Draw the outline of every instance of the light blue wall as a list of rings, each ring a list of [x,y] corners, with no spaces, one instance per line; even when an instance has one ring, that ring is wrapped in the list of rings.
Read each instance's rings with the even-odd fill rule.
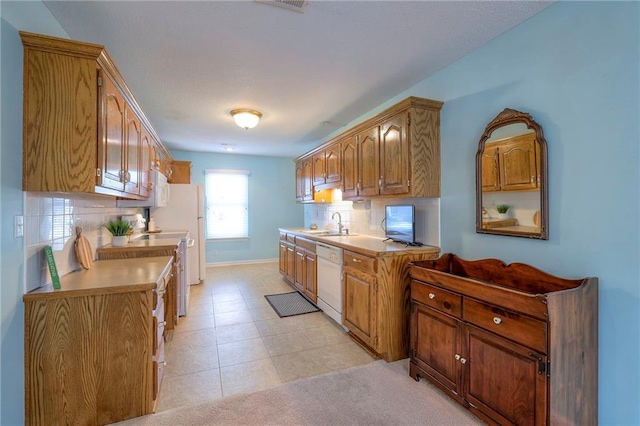
[[[13,239],[13,226],[14,216],[23,214],[23,193],[21,189],[22,161],[22,46],[17,29],[64,37],[66,34],[42,2],[4,2],[0,3],[0,69],[0,92],[1,96],[0,113],[1,120],[0,143],[0,248],[1,252],[0,289],[1,346],[0,355],[0,425],[19,425],[24,423],[24,353],[23,349],[24,313],[22,300],[24,275],[24,250],[23,239]]]
[[[635,2],[560,2],[366,115],[370,116],[411,94],[445,101],[442,116],[442,249],[468,258],[497,257],[509,262],[519,260],[564,277],[596,276],[600,278],[600,359],[599,391],[600,425],[640,425],[640,369],[638,361],[640,350],[640,200],[639,61],[639,4]],[[529,112],[543,126],[549,147],[550,241],[540,241],[476,234],[474,224],[475,193],[474,159],[477,142],[484,128],[505,106]],[[13,215],[22,213],[22,196],[19,190],[21,136],[21,48],[16,30],[2,21],[2,118],[1,147],[2,257],[0,314],[2,318],[1,385],[0,425],[23,423],[22,304],[22,241],[11,238]],[[258,196],[265,206],[255,213],[271,218],[252,240],[263,247],[219,247],[219,257],[210,257],[213,246],[207,246],[207,262],[216,262],[277,257],[276,227],[302,225],[302,207],[293,203],[293,162],[282,158],[282,168],[266,165],[269,159],[229,155],[174,152],[175,159],[194,161],[193,181],[197,182],[201,170],[216,167],[254,169],[263,190]],[[31,23],[29,27],[14,24],[17,28],[54,35],[39,19]],[[25,2],[35,8],[44,7],[41,2]],[[2,16],[9,2],[2,1]],[[265,170],[272,170],[275,177],[267,176]]]
[[[491,257],[528,263],[557,275],[573,278],[591,276],[599,277],[599,416],[601,425],[640,425],[640,229],[640,135],[639,2],[558,2],[529,20],[367,114],[371,115],[410,95],[445,101],[441,116],[442,168],[441,230],[443,252],[454,252],[468,259]],[[484,128],[505,106],[528,112],[542,125],[548,143],[550,236],[548,242],[475,233],[475,151]]]
[[[204,185],[204,169],[241,169],[250,171],[249,182],[249,240],[229,241],[207,241],[206,246],[206,264],[278,258],[278,227],[303,227],[303,206],[295,203],[295,167],[292,158],[266,157],[229,154],[201,153],[173,150],[171,154],[174,160],[192,161],[191,182]]]

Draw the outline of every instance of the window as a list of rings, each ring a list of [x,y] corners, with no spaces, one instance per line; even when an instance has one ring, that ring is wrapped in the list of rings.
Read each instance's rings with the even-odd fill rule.
[[[245,170],[206,170],[205,184],[206,198],[206,239],[223,239],[248,238],[248,183],[249,171]]]

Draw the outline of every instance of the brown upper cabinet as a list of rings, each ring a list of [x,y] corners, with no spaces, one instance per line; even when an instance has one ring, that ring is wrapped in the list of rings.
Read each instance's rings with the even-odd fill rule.
[[[540,186],[539,167],[540,156],[538,146],[535,142],[535,133],[527,133],[486,144],[482,159],[482,188],[484,192],[499,191],[537,190]]]
[[[192,161],[173,161],[171,164],[171,169],[172,171],[170,183],[179,184],[191,184],[191,173]]]
[[[150,170],[152,166],[154,143],[156,154],[161,151],[166,157],[166,162],[170,165],[171,158],[131,93],[117,68],[103,46],[29,33],[20,32],[24,48],[24,119],[23,142],[23,191],[96,193],[140,199],[148,196]]]
[[[322,185],[327,184],[337,183],[341,182],[341,170],[342,168],[340,154],[340,143],[333,143],[321,151],[314,154],[312,158],[313,164],[313,182],[314,188],[322,189]]]
[[[306,157],[298,160],[296,163],[296,202],[313,202],[313,186],[312,182],[313,176],[313,161],[312,157]]]
[[[440,197],[440,112],[443,102],[414,97],[409,97],[372,118],[367,120],[297,159],[297,162],[309,156],[313,157],[313,190],[335,187],[338,181],[343,192],[342,197],[346,200],[354,200],[378,197]],[[336,166],[331,165],[331,161],[338,161]],[[296,182],[299,175],[296,168]]]

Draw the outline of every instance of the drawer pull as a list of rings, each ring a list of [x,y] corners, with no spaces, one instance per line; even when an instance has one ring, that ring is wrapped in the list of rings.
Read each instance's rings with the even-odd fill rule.
[[[355,263],[362,263],[362,261],[358,259],[354,258],[351,260]]]
[[[433,299],[437,296],[433,293],[429,293],[428,297],[430,298],[428,299]]]
[[[499,325],[502,321],[503,320],[499,317],[495,317],[494,316],[493,321],[496,325]]]
[[[462,357],[458,354],[455,354],[454,358],[456,359],[454,360],[460,360],[461,358]]]
[[[460,358],[460,362],[463,364],[466,364],[467,360],[464,358]]]

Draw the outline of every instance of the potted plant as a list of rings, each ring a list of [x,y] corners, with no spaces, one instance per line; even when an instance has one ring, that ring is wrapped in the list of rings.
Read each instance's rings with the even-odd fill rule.
[[[112,235],[112,246],[117,247],[123,247],[127,245],[129,232],[131,231],[131,227],[129,222],[121,219],[109,221],[105,226]]]
[[[507,213],[510,207],[509,205],[505,204],[500,204],[496,206],[496,210],[498,211],[498,218],[500,219],[504,219],[508,218],[508,214]]]

